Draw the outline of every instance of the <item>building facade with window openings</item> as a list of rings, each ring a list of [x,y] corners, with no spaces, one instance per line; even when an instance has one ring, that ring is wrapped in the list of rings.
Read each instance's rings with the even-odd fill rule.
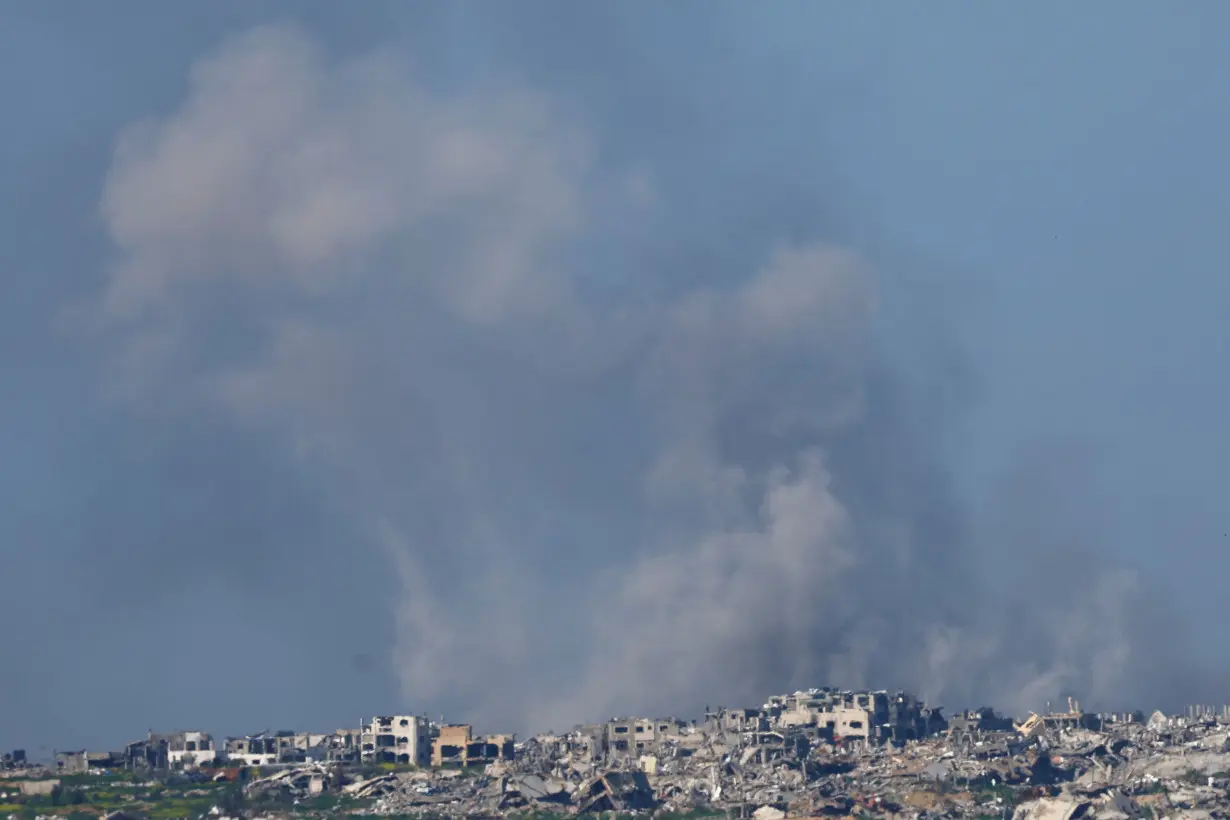
[[[218,757],[213,738],[207,733],[196,731],[186,731],[172,734],[169,738],[167,746],[167,753],[169,765],[174,768],[191,768],[214,762]]]
[[[603,727],[603,751],[610,757],[633,757],[658,751],[662,744],[679,738],[687,724],[674,719],[622,718],[607,722]]]
[[[947,723],[938,708],[929,708],[914,695],[904,692],[890,693],[886,691],[848,690],[820,688],[771,697],[764,707],[774,728],[816,728],[826,740],[859,740],[898,744],[946,730]]]
[[[410,715],[377,716],[363,724],[361,739],[361,756],[364,761],[423,766],[430,766],[432,745],[430,727],[426,718]]]

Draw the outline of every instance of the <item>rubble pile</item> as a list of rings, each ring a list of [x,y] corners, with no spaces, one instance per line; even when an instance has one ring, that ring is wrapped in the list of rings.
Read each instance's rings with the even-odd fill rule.
[[[258,807],[319,817],[343,814],[445,818],[614,814],[656,816],[702,813],[737,820],[838,817],[889,817],[905,820],[1230,820],[1230,708],[1191,707],[1186,715],[1086,714],[1070,699],[1067,712],[1032,713],[1019,723],[986,707],[948,717],[908,693],[821,688],[770,697],[761,709],[705,708],[703,721],[620,717],[518,742],[515,735],[475,735],[468,724],[437,724],[413,715],[376,717],[363,729],[322,734],[281,732],[231,738],[211,769],[193,768],[168,776],[168,782],[243,781],[250,803],[226,788],[226,803],[249,818]],[[216,754],[205,732],[151,737],[108,759],[134,771],[155,771],[179,754]],[[53,803],[64,798],[59,779],[41,778],[16,751],[2,760],[0,798]],[[81,751],[56,754],[55,775],[85,774],[100,755]]]
[[[908,818],[1012,818],[1016,820],[1135,820],[1139,818],[1206,820],[1230,816],[1230,725],[1170,718],[1166,723],[1107,725],[1096,730],[1071,726],[935,736],[893,744],[817,742],[803,734],[786,733],[757,743],[698,730],[694,736],[658,745],[653,754],[594,760],[550,735],[520,744],[514,760],[490,765],[480,772],[429,770],[391,774],[343,786],[344,794],[376,799],[365,812],[377,815],[488,816],[511,814],[682,813],[699,810],[725,812],[728,817],[773,820],[788,817],[875,815]],[[301,788],[303,773],[291,777]]]
[[[281,770],[268,777],[252,781],[245,786],[244,791],[248,793],[263,793],[274,792],[293,797],[307,797],[322,794],[334,778],[329,769],[319,764]]]

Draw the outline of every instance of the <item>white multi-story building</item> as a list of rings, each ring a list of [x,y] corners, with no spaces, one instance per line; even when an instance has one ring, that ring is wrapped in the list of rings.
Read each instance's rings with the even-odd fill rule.
[[[282,750],[286,748],[293,748],[293,735],[284,732],[282,737],[264,734],[226,739],[226,760],[234,765],[247,766],[273,765],[280,762]]]
[[[196,731],[176,732],[169,736],[167,744],[167,756],[169,765],[173,767],[193,768],[203,764],[212,762],[218,757],[213,738],[207,733]]]
[[[363,761],[384,762],[406,765],[430,766],[432,742],[429,723],[425,718],[411,715],[376,716],[363,725],[361,740],[361,753]]]

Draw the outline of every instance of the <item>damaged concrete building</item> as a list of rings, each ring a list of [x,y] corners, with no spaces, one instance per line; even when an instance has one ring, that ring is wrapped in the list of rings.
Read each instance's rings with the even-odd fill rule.
[[[787,818],[881,818],[885,820],[1075,820],[1217,820],[1230,816],[1230,714],[1204,708],[1179,717],[1156,713],[1146,722],[1141,713],[1086,715],[1073,700],[1065,712],[1040,711],[1019,724],[986,708],[958,713],[945,725],[941,712],[904,693],[823,689],[773,697],[761,709],[705,709],[703,722],[629,717],[577,727],[568,733],[535,736],[518,745],[512,735],[476,736],[468,724],[438,726],[415,716],[374,718],[358,728],[329,734],[278,732],[227,741],[238,763],[272,768],[259,774],[220,770],[210,777],[244,779],[244,794],[298,801],[332,792],[354,804],[354,817],[404,816],[435,820],[484,820],[513,813],[593,816],[600,813],[725,814],[729,820],[783,820]],[[169,766],[188,765],[189,742],[200,745],[205,733],[154,734],[111,757],[113,761],[170,759]],[[59,756],[61,774],[99,768],[104,756],[73,751]],[[401,764],[387,767],[333,765],[324,758],[290,766],[304,756],[362,754],[362,761]],[[56,781],[22,776],[22,787],[54,789]],[[198,775],[166,778],[187,781],[205,779]]]
[[[59,752],[55,753],[55,768],[61,774],[83,774],[93,770],[118,768],[122,768],[122,758],[113,752],[90,752],[86,750]]]
[[[686,738],[695,730],[695,726],[675,718],[641,718],[626,717],[612,719],[604,723],[577,726],[564,736],[551,736],[548,742],[554,745],[561,754],[565,753],[578,760],[593,762],[629,760],[634,761],[645,755],[657,754],[666,746],[686,745]]]
[[[1083,712],[1075,699],[1068,697],[1068,712],[1052,712],[1049,707],[1044,714],[1030,713],[1025,720],[1015,725],[1018,732],[1026,737],[1034,737],[1051,730],[1067,730],[1080,729],[1098,731],[1102,728],[1102,721],[1097,714]]]
[[[1009,732],[1013,730],[1014,726],[1012,719],[998,715],[992,707],[982,707],[975,710],[968,710],[956,714],[949,718],[947,734],[951,741],[955,743],[975,742],[990,733]]]
[[[512,760],[515,754],[515,735],[506,735],[475,736],[469,724],[451,724],[438,727],[431,749],[430,765],[435,767],[448,766],[458,766],[463,767]]]
[[[645,754],[651,754],[659,752],[664,744],[679,741],[687,727],[686,723],[672,719],[622,718],[611,720],[601,726],[604,746],[603,753],[606,759],[635,758]]]
[[[412,715],[376,716],[363,725],[361,736],[361,757],[365,761],[424,766],[430,765],[432,728],[426,718]]]
[[[272,733],[264,732],[253,735],[226,738],[226,760],[232,763],[249,766],[273,765],[285,762],[297,762],[297,749],[295,743],[295,732],[279,731]]]
[[[320,754],[319,759],[328,762],[359,762],[361,758],[362,731],[358,729],[341,729],[323,736],[319,744],[313,744],[314,748],[319,750]]]
[[[937,734],[948,728],[940,708],[929,708],[912,694],[904,692],[840,690],[826,687],[770,697],[762,710],[768,717],[771,727],[777,730],[799,729],[815,729],[817,738],[826,742],[846,742],[853,741],[900,744]]]
[[[212,763],[219,758],[211,735],[198,731],[183,731],[171,734],[167,739],[166,752],[168,765],[173,768],[192,768]]]
[[[121,752],[124,768],[131,770],[164,770],[169,767],[168,744],[169,735],[155,733],[150,731],[144,739],[128,743]]]

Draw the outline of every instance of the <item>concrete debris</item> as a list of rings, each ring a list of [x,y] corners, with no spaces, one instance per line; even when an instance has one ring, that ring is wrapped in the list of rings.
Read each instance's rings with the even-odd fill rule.
[[[342,791],[344,795],[360,799],[364,799],[376,797],[382,797],[398,789],[402,780],[397,774],[392,774],[384,776],[368,779],[359,778],[354,782],[343,787]]]
[[[713,711],[704,724],[624,718],[601,726],[579,727],[567,735],[542,735],[518,744],[512,759],[489,764],[481,771],[436,770],[391,774],[341,787],[344,794],[377,799],[365,812],[376,815],[487,816],[515,813],[563,814],[724,812],[730,820],[874,816],[928,820],[999,817],[1015,820],[1140,820],[1219,820],[1230,816],[1230,717],[1146,719],[1138,714],[1105,719],[1082,713],[1074,702],[1064,713],[1035,715],[1017,725],[986,710],[963,715],[954,731],[920,732],[932,723],[935,712],[916,712],[885,728],[863,730],[852,738],[835,734],[827,722],[858,723],[845,696],[779,698],[778,704],[791,725],[785,725],[763,710]]]
[[[592,779],[582,786],[576,795],[579,799],[578,810],[583,813],[608,811],[625,812],[654,808],[656,804],[654,793],[645,774],[639,771],[616,771],[604,773]]]
[[[268,777],[252,781],[244,787],[245,792],[279,792],[294,797],[309,797],[322,794],[326,790],[331,779],[330,771],[326,767],[318,765],[307,766],[284,769]]]
[[[762,806],[753,813],[753,820],[784,820],[786,813],[781,809],[771,806]]]
[[[374,719],[377,730],[391,729],[393,739],[352,746],[359,766],[340,758],[290,764],[243,787],[248,794],[279,794],[297,802],[328,793],[342,797],[340,811],[358,815],[446,818],[616,814],[653,816],[701,813],[739,820],[876,817],[919,820],[1230,820],[1230,710],[1194,709],[1184,716],[1086,713],[1072,700],[1065,711],[1032,713],[1019,723],[985,708],[947,718],[909,695],[815,689],[771,698],[761,709],[708,709],[702,721],[626,717],[518,741],[512,735],[474,735],[468,725],[448,724],[433,738],[433,725],[409,716]],[[26,790],[28,769],[0,773],[16,779],[11,791]],[[435,765],[403,764],[429,755]],[[308,749],[325,743],[311,735]]]
[[[1084,801],[1067,798],[1044,798],[1025,803],[1017,807],[1013,815],[1013,820],[1075,820],[1087,814],[1093,805],[1090,801]]]

